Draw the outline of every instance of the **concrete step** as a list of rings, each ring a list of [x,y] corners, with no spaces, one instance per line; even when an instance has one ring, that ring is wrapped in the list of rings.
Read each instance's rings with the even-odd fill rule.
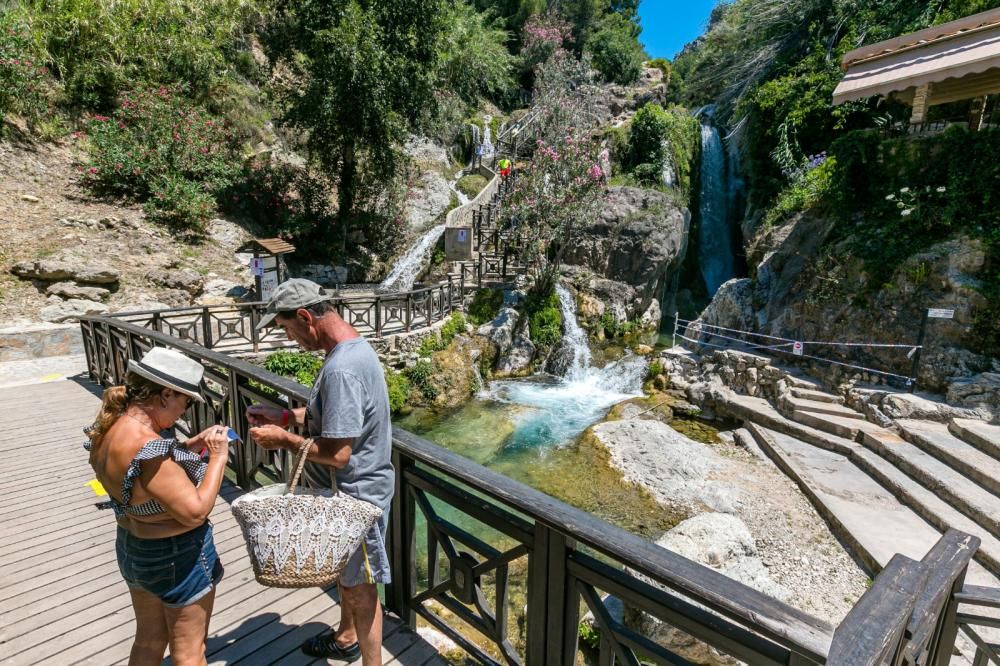
[[[994,495],[946,464],[899,437],[887,438],[871,433],[863,433],[863,444],[885,459],[891,462],[908,476],[936,494],[940,498],[995,536],[1000,537],[1000,497]]]
[[[786,383],[791,387],[818,391],[822,391],[824,387],[822,382],[802,375],[792,374],[787,374],[785,378]]]
[[[837,535],[873,573],[879,572],[897,552],[918,560],[931,548],[940,536],[937,530],[900,502],[889,492],[840,453],[822,449],[772,429],[749,423],[746,427],[754,436],[758,444],[790,478],[798,484]]]
[[[940,460],[994,494],[1000,496],[1000,461],[954,435],[946,424],[920,420],[900,419],[896,421],[904,439],[918,447],[926,453]]]
[[[842,405],[846,402],[843,397],[831,394],[826,392],[797,387],[792,387],[791,392],[794,397],[817,402],[831,403]]]
[[[797,411],[808,412],[816,414],[824,414],[846,418],[865,420],[864,415],[848,407],[839,404],[828,402],[799,398],[792,396],[786,396],[784,399],[785,406],[791,411]]]
[[[886,432],[881,427],[863,420],[849,418],[828,414],[822,414],[806,411],[796,410],[790,415],[793,420],[813,428],[853,441],[860,441],[861,433],[870,431],[875,432]]]
[[[900,503],[942,533],[951,527],[979,537],[983,543],[976,555],[976,561],[992,575],[1000,576],[1000,539],[952,506],[934,492],[911,478],[893,463],[857,442],[831,434],[785,418],[768,401],[758,398],[728,394],[723,401],[715,401],[717,410],[743,420],[751,432],[762,427],[774,431],[820,450],[849,459],[858,469],[880,485]],[[855,532],[853,537],[838,535],[854,548],[858,558],[870,564],[879,560],[880,548],[892,549],[891,543],[880,546],[878,529],[871,535],[863,523],[857,524],[848,521],[841,526],[852,525]],[[832,494],[838,492],[834,483],[839,466],[823,468],[821,464],[812,477],[812,485],[819,490],[825,489]],[[869,438],[880,437],[889,442],[907,443],[886,430],[883,434],[869,433]],[[814,504],[820,501],[815,491],[811,492],[803,488]],[[778,465],[802,486],[804,481],[791,474],[785,465]],[[823,516],[828,509],[816,506]],[[767,452],[774,459],[773,452]],[[843,500],[851,499],[849,494]]]
[[[960,439],[976,447],[985,453],[1000,460],[1000,426],[992,425],[977,420],[956,418],[951,420],[948,426],[949,431]]]

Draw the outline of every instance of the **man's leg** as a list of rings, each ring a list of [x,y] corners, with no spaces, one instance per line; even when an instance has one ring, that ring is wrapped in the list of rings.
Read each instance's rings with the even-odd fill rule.
[[[356,639],[360,647],[364,666],[381,666],[382,620],[382,610],[376,584],[365,583],[351,587],[341,586],[342,614],[341,624],[337,634],[337,642],[341,645],[350,644]]]

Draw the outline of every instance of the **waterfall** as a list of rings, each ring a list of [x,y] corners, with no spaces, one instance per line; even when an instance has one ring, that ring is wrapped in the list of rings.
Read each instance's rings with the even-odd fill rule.
[[[383,292],[400,292],[410,290],[423,268],[434,246],[445,230],[445,223],[434,227],[420,238],[404,255],[396,264],[388,275],[379,286],[378,291]]]
[[[701,127],[702,148],[700,202],[699,250],[698,261],[709,297],[713,296],[721,284],[735,275],[735,259],[733,255],[729,210],[731,198],[726,177],[726,156],[718,130],[711,125],[711,114],[707,113]]]
[[[556,290],[560,303],[564,328],[564,345],[571,347],[573,354],[573,359],[565,375],[569,381],[580,381],[585,377],[592,361],[592,357],[586,333],[579,325],[576,318],[576,307],[574,298],[564,286],[557,285]]]

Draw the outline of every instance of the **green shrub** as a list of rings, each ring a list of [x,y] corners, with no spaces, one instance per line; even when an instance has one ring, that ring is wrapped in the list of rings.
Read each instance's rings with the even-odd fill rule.
[[[487,182],[486,178],[477,174],[472,174],[461,177],[456,184],[456,188],[472,200],[486,186]]]
[[[648,366],[647,372],[646,379],[649,380],[654,378],[664,373],[665,369],[664,365],[660,360],[655,360]]]
[[[814,207],[827,200],[835,179],[836,169],[836,158],[829,157],[819,165],[805,172],[789,184],[779,195],[775,203],[768,211],[764,219],[765,226],[772,226],[783,221],[795,213]]]
[[[119,108],[111,118],[95,114],[88,123],[89,160],[83,168],[83,184],[94,193],[116,195],[139,201],[153,200],[149,208],[155,218],[187,228],[199,229],[214,207],[211,198],[227,189],[240,172],[232,135],[224,122],[185,98],[181,91],[163,87],[122,96]]]
[[[237,72],[246,74],[246,58],[239,57],[250,50],[249,32],[260,22],[262,4],[254,0],[214,0],[208,3],[189,0],[126,0],[114,2],[103,0],[27,0],[21,4],[22,15],[30,25],[34,41],[43,48],[54,71],[62,81],[70,105],[101,111],[110,109],[119,94],[141,82],[168,84],[184,81],[198,97],[209,93],[220,80]]]
[[[432,335],[427,337],[422,341],[417,354],[423,356],[428,356],[434,352],[443,350],[450,344],[456,335],[464,332],[466,323],[463,315],[456,312],[447,320],[440,330],[437,336]]]
[[[432,378],[434,371],[434,366],[432,362],[427,360],[419,360],[415,365],[403,371],[403,374],[412,386],[419,390],[425,399],[429,400],[433,400],[438,396],[439,392],[437,388],[432,382]]]
[[[669,165],[674,172],[677,187],[686,194],[690,194],[692,183],[692,172],[700,150],[700,132],[698,120],[676,109],[665,110],[656,103],[647,103],[637,112],[630,125],[626,163],[634,172],[638,180],[651,184],[660,183],[663,166]]]
[[[332,236],[336,225],[335,212],[331,203],[331,186],[325,177],[313,169],[284,162],[274,163],[265,158],[255,158],[245,164],[240,175],[221,198],[224,207],[256,225],[262,233],[302,241],[303,249],[325,244]]]
[[[276,374],[293,379],[299,383],[309,387],[313,385],[323,364],[323,360],[309,352],[299,351],[276,351],[269,355],[264,362],[264,368]]]
[[[637,323],[632,321],[625,321],[619,322],[611,312],[605,312],[600,319],[600,323],[607,338],[621,338],[630,335],[636,331],[638,327]]]
[[[31,40],[26,27],[18,22],[13,12],[0,12],[0,118],[7,113],[16,113],[32,120],[44,114],[46,110],[46,89],[49,84],[48,70],[43,64]]]
[[[390,408],[392,413],[398,413],[406,404],[410,391],[410,383],[404,375],[384,367],[384,374],[387,386]]]
[[[602,74],[605,80],[623,85],[629,85],[637,81],[641,73],[645,55],[634,34],[635,24],[617,13],[611,13],[603,19],[600,27],[587,42],[586,48],[592,55],[594,67]]]
[[[554,346],[562,339],[562,317],[558,295],[553,292],[547,296],[539,296],[533,293],[529,295],[525,305],[525,311],[529,318],[529,329],[531,340],[538,346],[547,347]]]
[[[478,326],[489,322],[496,318],[503,304],[504,295],[502,290],[496,289],[479,289],[474,293],[472,301],[468,308],[469,321],[473,324]]]

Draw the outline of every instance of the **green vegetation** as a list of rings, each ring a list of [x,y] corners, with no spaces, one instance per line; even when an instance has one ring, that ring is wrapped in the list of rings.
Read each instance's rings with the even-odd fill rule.
[[[456,188],[472,200],[487,184],[486,178],[477,174],[472,174],[461,177],[456,184]]]
[[[310,352],[298,351],[275,351],[265,359],[264,367],[274,373],[294,380],[308,387],[313,386],[324,361]]]
[[[495,319],[503,304],[504,295],[501,289],[478,289],[474,294],[472,301],[468,308],[469,322],[477,326],[487,323]]]
[[[601,73],[605,80],[628,86],[638,80],[646,55],[637,40],[639,30],[637,24],[618,13],[611,13],[601,21],[599,29],[587,42],[586,49],[591,55],[594,67]]]
[[[418,351],[421,356],[428,356],[434,352],[443,350],[447,348],[458,333],[464,333],[466,322],[464,316],[460,313],[456,312],[449,318],[441,328],[437,336],[432,335],[425,338],[422,342]]]
[[[530,338],[537,346],[550,347],[558,343],[562,337],[562,317],[558,295],[553,291],[546,295],[541,295],[535,292],[530,293],[524,304],[524,314],[528,317]]]
[[[409,382],[405,375],[388,368],[384,368],[384,374],[388,392],[389,402],[391,413],[396,414],[400,412],[405,406],[411,389]]]
[[[419,391],[426,400],[432,401],[439,395],[439,391],[432,381],[435,369],[433,362],[428,360],[421,359],[415,365],[404,370],[403,375],[412,387]]]
[[[646,379],[651,380],[665,372],[665,368],[662,362],[658,360],[654,360],[648,367],[647,372]]]
[[[700,155],[700,133],[698,121],[685,110],[678,108],[664,109],[658,104],[648,103],[638,111],[628,126],[611,130],[608,134],[612,152],[625,169],[624,178],[631,179],[644,186],[663,187],[662,174],[666,168],[674,173],[675,184],[685,201],[690,197],[692,185],[692,175]]]
[[[634,333],[638,328],[637,323],[632,321],[618,321],[612,313],[606,312],[600,317],[600,324],[606,337],[610,339],[621,338],[626,337]]]

